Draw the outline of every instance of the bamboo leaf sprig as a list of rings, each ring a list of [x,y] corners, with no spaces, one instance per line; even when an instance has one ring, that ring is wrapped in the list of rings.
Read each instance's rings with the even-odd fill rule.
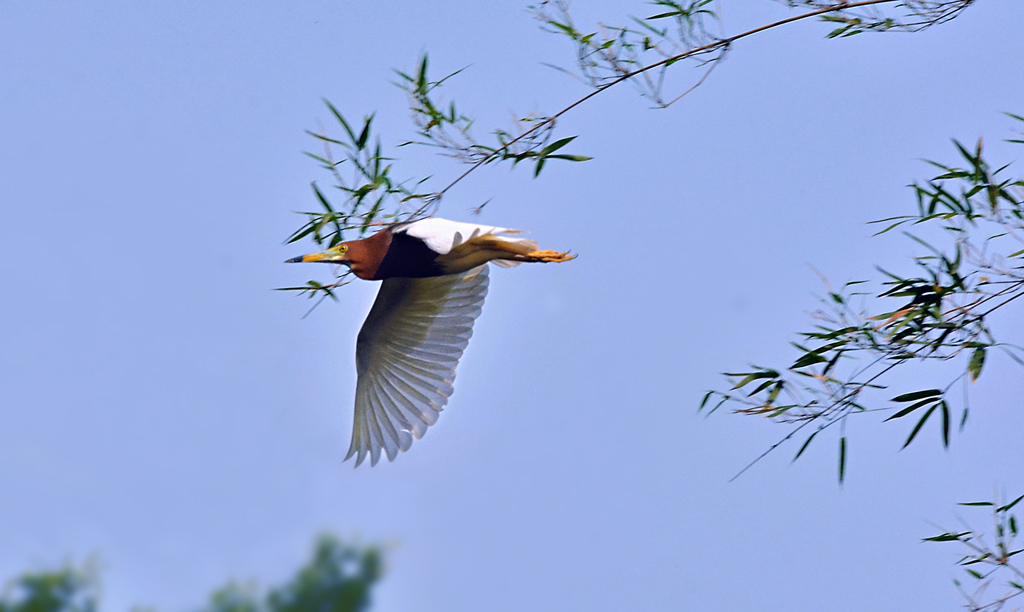
[[[573,16],[570,0],[545,0],[529,8],[545,30],[570,39],[576,50],[576,73],[565,70],[596,90],[628,79],[640,93],[661,108],[667,107],[703,83],[713,69],[724,60],[732,43],[747,36],[807,18],[817,18],[834,26],[826,38],[846,37],[867,32],[917,31],[952,20],[974,0],[938,0],[922,1],[872,0],[856,2],[844,2],[813,0],[782,0],[788,7],[807,9],[807,12],[733,36],[713,32],[715,25],[722,25],[716,0],[651,0],[651,15],[646,17],[627,16],[623,26],[600,22],[593,27],[578,26]],[[694,83],[677,95],[669,96],[664,93],[665,77],[670,67],[684,59],[700,71]]]
[[[474,120],[460,111],[454,101],[442,102],[436,92],[444,83],[462,71],[456,71],[436,81],[431,81],[428,75],[428,55],[423,55],[418,63],[418,70],[412,75],[395,70],[399,79],[396,84],[407,94],[418,139],[405,142],[399,146],[420,145],[436,148],[442,155],[472,166],[510,160],[514,166],[523,161],[532,161],[534,165],[533,177],[537,177],[547,161],[553,159],[579,162],[591,160],[588,156],[557,152],[574,140],[575,136],[567,137],[551,142],[556,122],[546,117],[535,114],[514,118],[513,131],[498,128],[492,131],[493,143],[482,143],[473,132]],[[543,126],[537,130],[531,129],[538,125]]]
[[[432,216],[447,192],[481,166],[503,161],[531,164],[536,178],[551,160],[582,162],[591,158],[564,150],[577,136],[554,137],[559,118],[607,89],[629,81],[660,106],[667,106],[702,83],[737,40],[813,17],[842,24],[843,31],[828,36],[845,36],[864,31],[917,30],[952,19],[974,0],[915,1],[899,0],[865,0],[854,2],[787,1],[789,6],[809,9],[803,13],[763,25],[732,36],[711,34],[710,25],[720,22],[711,0],[652,0],[653,14],[645,18],[632,18],[630,27],[602,26],[589,32],[576,28],[565,0],[548,0],[530,8],[546,29],[569,37],[577,46],[577,61],[582,79],[593,89],[553,114],[531,114],[514,120],[512,130],[492,129],[493,142],[481,142],[473,133],[474,122],[451,101],[442,101],[439,89],[460,70],[433,82],[428,75],[428,57],[423,55],[412,73],[397,71],[397,85],[407,93],[417,137],[402,143],[436,147],[440,153],[470,166],[440,189],[426,189],[429,178],[396,180],[393,168],[394,158],[385,153],[380,137],[372,135],[374,115],[366,116],[361,123],[349,121],[332,103],[325,101],[342,134],[330,135],[323,127],[309,134],[323,146],[323,154],[305,153],[327,170],[340,194],[311,185],[319,209],[301,212],[306,222],[288,237],[287,244],[308,238],[319,246],[335,246],[349,231],[361,236],[375,226]],[[705,70],[691,87],[669,101],[661,95],[667,69],[684,60],[692,61]],[[310,283],[290,289],[311,296],[324,295],[339,283]],[[894,9],[893,15],[876,14],[884,4]],[[336,147],[344,154],[335,160]]]
[[[983,501],[962,503],[961,506],[977,509],[987,509],[991,512],[992,532],[986,533],[975,529],[961,518],[961,528],[956,530],[946,530],[934,536],[924,538],[924,542],[959,543],[964,552],[957,562],[966,575],[964,579],[956,578],[953,582],[967,603],[967,609],[973,612],[999,612],[1012,600],[1024,594],[1024,572],[1017,564],[1018,557],[1024,550],[1017,542],[1019,531],[1018,521],[1012,510],[1024,500],[1024,494],[1010,501]],[[994,596],[989,593],[999,581],[1004,585],[1002,592]]]
[[[942,444],[948,447],[953,422],[963,427],[969,415],[968,386],[980,378],[992,352],[998,352],[1024,366],[1024,348],[998,339],[991,325],[991,315],[1024,297],[1024,178],[1006,176],[1009,164],[994,169],[985,159],[981,140],[971,149],[954,140],[962,165],[947,165],[929,161],[942,172],[926,182],[911,185],[917,200],[917,214],[880,220],[882,235],[898,228],[921,250],[914,260],[916,273],[898,274],[879,267],[880,288],[873,292],[865,291],[865,280],[847,283],[837,290],[829,288],[814,316],[815,326],[793,345],[799,353],[788,367],[758,367],[726,374],[730,388],[706,392],[700,409],[712,412],[724,404],[732,404],[736,413],[766,417],[792,427],[784,441],[801,434],[805,439],[793,459],[799,458],[817,434],[855,414],[882,412],[888,421],[912,420],[903,448],[915,440],[927,422],[937,417]],[[890,373],[899,366],[938,362],[960,362],[960,373],[929,388],[889,391],[900,380]],[[845,474],[846,438],[840,434],[840,480]],[[944,247],[925,240],[910,229],[936,235]],[[951,392],[958,383],[963,388],[959,399]],[[958,406],[960,414],[955,420],[952,413]]]

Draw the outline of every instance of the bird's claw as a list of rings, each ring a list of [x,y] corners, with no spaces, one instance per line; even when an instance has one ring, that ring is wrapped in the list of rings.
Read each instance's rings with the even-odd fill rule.
[[[535,250],[526,255],[530,261],[541,262],[545,263],[552,262],[556,262],[557,263],[569,261],[576,258],[577,254],[570,254],[568,251],[564,252],[560,252],[552,250]]]

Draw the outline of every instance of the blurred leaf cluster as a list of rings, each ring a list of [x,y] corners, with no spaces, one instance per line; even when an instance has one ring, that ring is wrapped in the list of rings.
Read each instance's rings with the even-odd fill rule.
[[[314,181],[312,188],[320,210],[299,213],[306,217],[306,223],[288,237],[286,243],[293,243],[308,237],[320,248],[332,247],[345,240],[345,232],[356,230],[361,237],[373,226],[394,222],[402,218],[402,204],[409,201],[430,199],[431,194],[419,193],[407,187],[405,182],[396,180],[392,174],[392,159],[384,154],[380,139],[372,134],[374,115],[367,116],[355,128],[333,104],[326,100],[325,104],[342,130],[342,136],[329,136],[323,128],[318,132],[306,131],[323,145],[322,155],[306,152],[308,156],[318,161],[323,169],[329,172],[334,182],[333,187],[341,194],[342,204],[334,204]],[[334,147],[339,147],[343,153],[342,159],[335,160]],[[350,176],[347,180],[341,171],[346,169]]]
[[[435,90],[462,70],[455,72],[437,81],[431,81],[428,76],[428,58],[425,54],[420,61],[415,76],[396,70],[399,80],[396,84],[407,94],[419,140],[408,141],[399,146],[415,144],[438,148],[443,155],[474,166],[510,159],[514,167],[519,161],[534,160],[534,177],[538,176],[547,160],[558,159],[578,162],[592,159],[588,156],[555,153],[576,138],[568,137],[549,143],[556,122],[551,118],[534,114],[515,119],[516,134],[499,128],[493,131],[495,143],[483,144],[474,136],[472,128],[475,121],[458,111],[454,101],[449,101],[446,105],[436,98]]]
[[[860,291],[866,281],[851,281],[838,290],[829,290],[814,315],[817,323],[812,330],[801,333],[802,341],[794,344],[799,356],[786,368],[753,367],[750,371],[730,373],[731,389],[708,391],[700,407],[713,411],[725,403],[738,404],[737,412],[761,416],[796,426],[786,439],[812,425],[795,457],[799,457],[818,433],[837,424],[842,426],[850,415],[871,412],[890,413],[885,421],[914,419],[903,447],[911,443],[933,415],[939,416],[942,444],[949,445],[953,405],[960,404],[960,428],[968,417],[967,386],[980,378],[990,353],[996,350],[1024,366],[1021,347],[998,340],[990,324],[991,315],[1024,295],[1024,178],[1006,176],[1009,164],[994,169],[984,157],[981,140],[972,150],[954,140],[962,165],[956,166],[930,162],[942,172],[927,182],[911,185],[917,197],[917,214],[877,221],[886,224],[880,235],[898,228],[922,250],[914,259],[916,274],[902,275],[878,268],[884,279],[875,293]],[[897,381],[898,366],[936,362],[960,362],[960,374],[932,388],[905,390],[887,400],[877,395]],[[933,232],[945,243],[940,248],[911,232],[911,228]],[[840,480],[844,476],[847,439],[840,435]],[[955,402],[950,391],[959,382],[963,388],[962,399]]]
[[[0,612],[95,612],[98,608],[99,586],[95,568],[91,563],[78,567],[69,565],[59,569],[26,574],[9,583],[0,594]]]
[[[1007,503],[990,501],[970,502],[959,505],[969,507],[990,509],[993,531],[990,535],[974,529],[965,521],[961,520],[961,529],[941,533],[923,540],[927,542],[958,542],[966,552],[957,562],[967,576],[965,580],[955,579],[954,583],[967,603],[967,608],[973,612],[996,612],[1003,609],[1010,601],[1024,594],[1024,572],[1015,563],[1017,555],[1024,552],[1024,548],[1015,548],[1019,532],[1018,520],[1011,510],[1024,499],[1024,494]],[[1004,591],[990,596],[989,591],[999,582],[1004,584]]]
[[[682,59],[688,59],[707,69],[705,75],[724,58],[729,44],[727,40],[710,32],[709,27],[717,21],[717,13],[710,8],[714,0],[690,0],[683,2],[672,0],[652,0],[652,15],[645,18],[628,16],[628,25],[612,25],[601,23],[592,28],[582,28],[575,23],[569,0],[546,0],[529,8],[546,31],[567,37],[575,45],[577,74],[562,70],[579,78],[591,87],[600,89],[628,79],[641,95],[651,100],[659,107],[666,107],[679,98],[668,100],[663,96],[664,79],[669,68]],[[655,70],[648,69],[653,65],[657,66]]]
[[[946,22],[954,18],[963,10],[972,4],[975,0],[912,0],[863,2],[837,2],[833,0],[780,0],[790,7],[812,9],[841,9],[821,16],[822,20],[838,26],[826,36],[830,38],[845,37],[867,32],[896,31],[917,31]],[[891,8],[896,10],[885,10]]]
[[[254,584],[233,582],[215,592],[203,608],[203,612],[360,612],[370,609],[371,589],[383,575],[383,555],[378,547],[362,547],[345,544],[333,536],[325,535],[317,541],[312,558],[298,570],[294,577],[281,586],[264,592]],[[0,612],[96,612],[99,608],[100,581],[93,565],[87,564],[81,567],[69,566],[56,570],[27,573],[9,583],[0,596]]]
[[[570,0],[545,0],[529,8],[545,30],[569,38],[576,49],[576,73],[560,69],[577,77],[591,87],[600,90],[626,80],[658,107],[667,107],[704,82],[714,68],[724,60],[733,42],[768,29],[810,17],[816,17],[835,26],[826,36],[830,38],[845,37],[865,32],[916,31],[951,20],[971,4],[974,0],[937,0],[925,1],[871,0],[856,2],[809,0],[782,0],[788,7],[806,9],[805,13],[731,36],[712,33],[712,27],[720,22],[719,2],[715,0],[650,0],[651,13],[648,17],[627,16],[623,25],[599,22],[593,27],[579,27],[573,18]],[[693,84],[677,95],[668,96],[664,93],[665,77],[670,67],[684,59],[701,71]]]
[[[474,119],[460,110],[454,100],[442,100],[440,88],[462,69],[434,81],[428,75],[429,59],[424,53],[411,73],[396,70],[397,86],[406,92],[416,135],[397,146],[420,145],[435,148],[443,156],[471,166],[439,189],[426,189],[429,178],[399,180],[392,171],[396,159],[385,153],[380,137],[372,135],[374,114],[357,123],[348,119],[329,101],[325,102],[341,133],[331,135],[324,127],[308,133],[324,148],[322,153],[306,152],[330,175],[336,191],[324,191],[314,182],[312,186],[318,209],[302,212],[306,222],[288,237],[287,244],[308,238],[321,249],[336,246],[350,230],[363,237],[371,228],[433,216],[445,193],[479,167],[496,162],[531,163],[536,178],[550,160],[581,162],[592,158],[563,150],[577,137],[553,137],[558,118],[607,88],[628,81],[658,106],[666,107],[702,83],[736,40],[802,19],[816,17],[841,24],[830,36],[846,36],[864,31],[916,30],[952,19],[973,0],[917,1],[873,0],[858,2],[785,1],[789,6],[805,8],[808,12],[728,37],[712,34],[709,27],[719,22],[716,0],[651,0],[652,14],[643,18],[629,17],[629,25],[613,26],[600,23],[594,28],[582,29],[575,24],[568,0],[543,0],[529,9],[545,30],[570,38],[576,48],[578,77],[593,90],[557,112],[548,115],[534,114],[513,118],[514,128],[491,130],[493,141],[483,142],[474,133]],[[690,88],[670,100],[661,93],[668,68],[684,59],[695,63],[705,71]],[[330,284],[312,280],[301,286],[281,288],[311,297],[336,298],[333,290],[348,283],[342,271]],[[896,5],[895,16],[882,14],[881,5]],[[333,149],[340,148],[342,155],[337,159]]]
[[[420,145],[438,149],[442,155],[470,165],[468,169],[440,190],[430,191],[425,186],[431,177],[399,180],[394,173],[395,158],[386,153],[379,136],[374,134],[374,114],[368,116],[358,123],[350,120],[329,101],[324,101],[341,133],[330,133],[321,125],[318,131],[307,131],[322,147],[322,153],[304,153],[318,162],[331,178],[333,189],[324,190],[314,181],[312,187],[318,209],[300,213],[306,221],[286,239],[286,245],[309,239],[321,250],[333,247],[345,240],[348,233],[362,238],[374,228],[428,217],[434,214],[444,194],[461,179],[480,165],[509,160],[514,167],[521,162],[532,161],[536,178],[549,160],[586,161],[591,157],[563,152],[563,148],[574,140],[575,135],[551,142],[555,121],[554,117],[529,116],[515,120],[517,134],[499,129],[493,131],[494,143],[484,145],[472,134],[473,120],[458,109],[454,101],[443,102],[438,96],[441,86],[461,70],[433,82],[428,75],[429,58],[425,53],[419,61],[414,75],[396,70],[398,86],[407,94],[417,139],[405,141],[397,146]],[[278,289],[312,297],[336,297],[333,290],[348,283],[346,271],[340,271],[329,284],[310,279],[305,285]]]

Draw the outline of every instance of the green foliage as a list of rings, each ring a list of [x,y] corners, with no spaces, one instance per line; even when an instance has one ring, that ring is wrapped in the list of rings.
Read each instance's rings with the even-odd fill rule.
[[[535,160],[534,177],[538,176],[546,161],[552,158],[577,162],[592,159],[586,156],[554,153],[573,140],[576,136],[564,138],[549,144],[555,124],[553,118],[534,115],[516,119],[517,134],[500,129],[493,130],[495,142],[483,145],[473,134],[473,120],[458,111],[455,102],[448,102],[447,106],[431,96],[444,82],[463,71],[457,71],[437,81],[430,81],[427,75],[428,59],[424,54],[414,77],[396,70],[399,80],[396,84],[407,93],[419,140],[409,141],[400,146],[415,144],[438,148],[444,155],[475,166],[506,160],[512,161],[513,166],[524,160]]]
[[[671,0],[655,0],[649,3],[653,7],[651,16],[644,18],[629,16],[629,25],[613,26],[603,23],[584,30],[577,26],[573,18],[568,0],[547,0],[529,8],[545,30],[569,38],[576,48],[577,76],[592,87],[602,89],[628,78],[641,95],[651,100],[659,107],[666,107],[679,98],[668,100],[663,95],[664,80],[670,66],[686,58],[707,69],[705,75],[725,57],[729,42],[711,33],[709,27],[717,22],[717,13],[710,8],[713,0],[689,0],[682,2]]]
[[[312,559],[303,567],[289,583],[271,591],[266,600],[266,612],[302,612],[314,610],[320,612],[358,612],[369,608],[371,586],[382,577],[383,563],[380,551],[374,548],[359,550],[343,546],[336,538],[326,536],[318,542]]]
[[[369,609],[371,589],[383,575],[383,559],[381,550],[376,547],[360,547],[345,544],[333,536],[325,535],[317,541],[312,558],[302,566],[291,580],[265,594],[254,584],[233,582],[214,592],[203,610],[209,612],[361,612]],[[90,566],[80,567],[68,566],[58,570],[29,573],[12,581],[0,598],[0,612],[94,612],[98,609],[99,579]]]
[[[550,159],[578,162],[590,160],[587,156],[561,152],[576,136],[551,141],[556,121],[553,117],[528,116],[515,121],[517,134],[499,129],[492,131],[494,142],[483,144],[473,134],[473,120],[459,111],[454,101],[444,102],[438,97],[441,86],[461,70],[434,81],[428,76],[429,58],[423,54],[413,75],[396,70],[396,83],[408,96],[417,138],[402,143],[397,146],[420,145],[438,149],[442,155],[470,165],[470,169],[438,191],[424,190],[429,178],[397,180],[392,167],[396,159],[385,153],[380,137],[373,134],[373,113],[358,123],[349,120],[330,101],[324,101],[341,133],[332,136],[322,126],[318,132],[306,131],[323,146],[323,154],[304,153],[321,164],[333,181],[334,193],[327,193],[315,182],[311,185],[319,209],[301,212],[306,222],[287,238],[287,245],[308,238],[321,250],[334,247],[353,232],[362,237],[376,227],[428,217],[434,213],[444,193],[476,167],[494,162],[510,161],[513,166],[528,160],[534,163],[533,177],[537,177]],[[312,297],[337,299],[332,290],[347,284],[348,272],[342,272],[330,283],[309,280],[305,285],[278,289]],[[341,158],[336,160],[335,148],[341,148]]]
[[[546,30],[571,40],[575,47],[578,76],[587,84],[600,90],[628,79],[640,93],[660,107],[667,107],[700,85],[725,57],[732,43],[742,38],[805,18],[815,17],[839,26],[827,34],[828,38],[846,37],[865,32],[916,31],[953,19],[974,0],[903,1],[891,0],[871,0],[856,2],[837,2],[833,0],[784,0],[789,7],[807,9],[806,13],[728,37],[712,33],[712,26],[718,23],[717,3],[710,0],[650,0],[653,15],[643,18],[629,15],[627,25],[600,23],[590,28],[580,28],[573,19],[569,0],[545,0],[529,8]],[[685,59],[702,71],[695,84],[675,97],[669,98],[662,92],[669,67]]]
[[[964,569],[965,580],[955,579],[954,583],[968,604],[967,608],[974,612],[1001,610],[1008,602],[1024,593],[1024,573],[1015,563],[1019,554],[1024,552],[1024,548],[1014,548],[1019,534],[1018,522],[1011,510],[1024,499],[1023,495],[1007,503],[991,501],[970,502],[959,505],[967,507],[989,508],[994,532],[988,534],[975,530],[961,519],[963,529],[948,531],[924,539],[925,542],[960,543],[965,552],[956,563]],[[989,593],[999,580],[1005,584],[1002,594],[992,597]]]
[[[896,3],[888,1],[838,3],[833,0],[785,0],[788,6],[815,9],[831,9],[842,4],[849,6],[840,10],[832,10],[820,19],[839,26],[827,34],[827,38],[846,37],[866,32],[901,31],[917,31],[951,20],[975,0],[927,0],[905,1]],[[894,5],[896,10],[889,13],[883,11],[882,5]]]
[[[11,582],[0,597],[0,612],[96,612],[99,588],[95,573],[90,566],[76,567],[70,565],[57,570],[27,573]]]
[[[795,343],[799,356],[786,368],[754,367],[751,371],[726,374],[734,383],[728,391],[709,391],[700,405],[712,411],[727,402],[738,404],[738,413],[763,416],[794,426],[786,440],[811,424],[810,433],[798,452],[798,458],[816,434],[856,414],[881,411],[893,413],[884,421],[914,419],[904,446],[911,444],[933,416],[939,415],[942,445],[950,443],[952,387],[958,383],[964,384],[960,427],[967,421],[967,385],[980,379],[988,356],[996,349],[1024,366],[1020,347],[998,340],[990,324],[990,315],[1024,295],[1024,212],[1024,179],[1005,176],[1009,164],[994,169],[984,158],[981,141],[971,150],[954,140],[963,167],[929,162],[942,172],[925,183],[911,185],[917,197],[917,214],[876,221],[886,225],[879,235],[897,228],[919,228],[939,236],[945,245],[940,248],[909,232],[904,234],[923,250],[914,260],[918,273],[904,276],[878,268],[882,275],[881,288],[872,295],[859,290],[865,281],[849,282],[837,291],[829,290],[815,316],[817,323],[812,330],[800,334],[805,343]],[[902,392],[886,401],[878,394],[897,378],[893,372],[902,365],[951,361],[962,362],[962,374],[933,388]],[[853,306],[856,302],[867,300],[870,310]],[[749,393],[743,389],[755,380],[758,384]]]
[[[206,612],[262,612],[265,606],[257,586],[247,583],[231,582],[213,593],[205,609]]]
[[[252,584],[230,583],[213,594],[203,612],[360,612],[369,608],[371,587],[383,576],[383,562],[380,550],[376,548],[356,548],[344,545],[334,536],[323,536],[317,543],[312,557],[289,582],[264,594]]]
[[[561,152],[576,136],[552,139],[558,118],[607,88],[628,81],[659,106],[666,107],[702,83],[736,40],[802,19],[817,17],[844,24],[830,36],[843,36],[862,31],[913,30],[950,20],[972,0],[896,2],[903,14],[882,17],[875,5],[893,4],[895,0],[827,4],[815,1],[788,1],[789,6],[810,8],[806,13],[725,38],[711,33],[709,27],[719,21],[712,0],[651,0],[653,14],[646,18],[630,17],[630,25],[615,27],[601,24],[587,32],[575,26],[567,0],[545,0],[529,8],[545,30],[568,37],[577,48],[578,77],[595,89],[552,115],[530,115],[515,120],[513,130],[492,129],[493,141],[483,142],[474,135],[474,119],[460,111],[455,102],[440,99],[440,88],[462,69],[435,81],[428,76],[429,60],[424,53],[412,74],[396,70],[397,86],[407,94],[417,137],[398,146],[421,145],[436,148],[440,154],[471,166],[441,189],[431,191],[422,189],[429,178],[398,180],[393,177],[393,158],[385,155],[380,138],[371,137],[374,114],[363,119],[362,124],[351,122],[329,102],[324,101],[341,129],[341,136],[331,136],[323,129],[308,133],[324,146],[324,154],[305,153],[329,172],[343,199],[336,204],[316,183],[312,183],[319,210],[302,212],[306,222],[288,237],[287,244],[309,237],[320,249],[338,244],[349,230],[364,235],[372,227],[432,216],[446,192],[480,166],[507,160],[513,166],[530,161],[536,178],[551,160],[579,162],[591,159],[584,155]],[[683,60],[690,60],[705,71],[690,88],[669,101],[661,93],[668,68]],[[331,290],[347,284],[344,272],[330,284],[310,280],[304,285],[282,289],[311,297],[335,297]],[[331,147],[341,147],[344,155],[336,161]],[[345,180],[340,169],[346,163],[352,176]]]
[[[306,223],[288,237],[286,243],[293,243],[308,237],[320,248],[333,247],[345,239],[345,232],[354,230],[363,235],[373,226],[397,221],[403,217],[402,204],[409,201],[430,201],[431,194],[420,193],[406,187],[405,182],[396,180],[392,174],[392,159],[384,154],[381,141],[372,134],[374,115],[367,116],[356,129],[328,100],[325,104],[344,133],[337,137],[330,136],[322,128],[320,133],[306,131],[323,145],[324,151],[322,156],[307,152],[308,156],[318,161],[332,176],[335,188],[344,199],[340,205],[334,204],[314,181],[312,189],[321,210],[299,213],[306,217]],[[336,162],[332,145],[341,148],[344,157]],[[346,180],[341,171],[343,163],[350,171],[350,177]]]

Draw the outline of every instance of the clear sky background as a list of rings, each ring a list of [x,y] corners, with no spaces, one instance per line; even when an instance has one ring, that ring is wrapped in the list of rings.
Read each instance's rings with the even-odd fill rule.
[[[399,175],[451,178],[462,170],[450,161],[394,146],[410,136],[407,107],[389,69],[412,69],[420,52],[429,50],[437,75],[469,65],[448,90],[482,127],[508,127],[509,112],[553,111],[586,92],[581,85],[540,63],[571,64],[570,44],[540,31],[519,2],[373,2],[1,3],[0,8],[0,318],[0,577],[97,555],[104,563],[107,610],[148,603],[167,611],[191,609],[230,577],[278,583],[304,560],[318,531],[394,543],[389,572],[376,593],[374,610],[956,610],[962,605],[951,584],[958,549],[918,542],[954,521],[955,503],[1024,492],[1020,368],[994,359],[974,391],[973,419],[945,452],[931,424],[920,443],[897,453],[909,427],[870,417],[851,421],[848,483],[836,485],[835,437],[825,437],[792,466],[793,446],[771,456],[733,483],[728,479],[786,431],[767,422],[720,413],[706,420],[695,412],[703,390],[721,385],[719,372],[792,360],[792,332],[803,328],[822,286],[809,263],[837,282],[869,276],[875,262],[906,262],[912,247],[900,236],[873,238],[865,221],[914,211],[908,183],[931,175],[921,158],[956,161],[949,139],[985,136],[992,159],[1008,161],[1023,151],[1001,142],[1013,125],[1001,112],[1024,113],[1024,12],[1017,0],[982,0],[952,23],[918,34],[864,35],[826,42],[827,24],[802,23],[740,42],[704,86],[668,110],[654,111],[627,86],[607,92],[566,117],[559,129],[591,163],[549,165],[538,181],[526,169],[486,168],[460,184],[444,201],[441,216],[470,221],[469,209],[493,197],[480,221],[526,229],[545,247],[580,252],[573,263],[492,271],[491,293],[459,371],[455,394],[437,426],[394,463],[356,469],[342,462],[351,434],[355,337],[377,287],[355,283],[303,321],[308,302],[273,290],[327,271],[281,264],[309,247],[281,244],[301,221],[293,211],[315,207],[308,182],[326,177],[300,152],[317,146],[303,131],[328,118],[321,96],[355,119],[376,110]],[[730,34],[790,13],[776,2],[724,2],[724,30]],[[580,15],[614,22],[649,10],[639,3],[578,1]],[[1020,310],[1004,319],[1009,334],[1019,330]]]

